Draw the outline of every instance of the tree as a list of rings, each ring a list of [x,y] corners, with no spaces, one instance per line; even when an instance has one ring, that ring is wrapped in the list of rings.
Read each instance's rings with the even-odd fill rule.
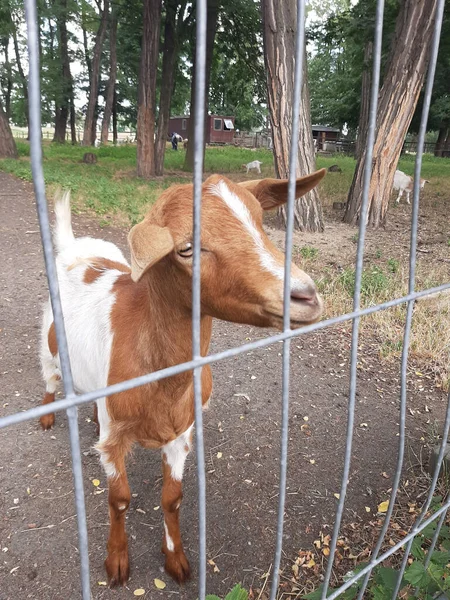
[[[87,110],[84,128],[83,145],[93,145],[95,142],[95,126],[96,118],[95,116],[98,97],[100,74],[100,67],[101,55],[107,27],[109,10],[109,0],[104,0],[102,9],[99,0],[100,22],[95,41],[92,58],[90,84],[89,89]]]
[[[105,145],[108,141],[109,128],[113,107],[117,70],[117,43],[116,45],[118,21],[116,4],[114,4],[112,8],[110,24],[109,42],[110,50],[110,60],[109,77],[106,94],[104,111],[101,134],[101,143]]]
[[[57,28],[58,46],[58,55],[60,72],[59,75],[59,84],[55,102],[55,129],[53,141],[65,144],[67,123],[70,111],[73,105],[73,86],[70,68],[70,62],[68,44],[68,33],[67,29],[68,7],[67,0],[59,0],[55,4]],[[71,120],[74,128],[73,118]]]
[[[273,139],[275,168],[277,177],[285,179],[289,177],[289,153],[291,145],[292,119],[292,100],[294,84],[294,70],[296,30],[297,13],[295,0],[286,0],[282,2],[275,0],[262,0],[264,51],[267,79],[267,91],[269,112]],[[298,153],[296,172],[297,177],[311,173],[315,167],[307,76],[306,58],[303,64],[303,83],[301,93],[301,104],[299,130]],[[316,188],[295,202],[295,227],[303,231],[323,231],[323,212]],[[285,213],[280,213],[281,218],[285,222]]]
[[[156,83],[160,30],[161,8],[161,0],[144,0],[143,9],[143,30],[138,97],[137,134],[137,172],[140,177],[148,178],[155,175],[155,148],[154,141],[156,110]]]
[[[424,80],[429,58],[437,0],[403,0],[398,17],[390,55],[379,96],[372,170],[369,190],[368,223],[376,229],[385,222],[395,172],[405,137],[415,109]],[[351,224],[356,224],[360,217],[364,169],[366,157],[366,149],[364,149],[357,163],[353,181],[349,194],[344,221]]]
[[[0,158],[18,158],[17,150],[16,146],[6,114],[3,109],[1,102],[0,103]]]
[[[165,0],[165,17],[162,70],[159,96],[160,96],[158,121],[156,139],[155,144],[156,148],[155,157],[155,175],[162,175],[164,167],[164,160],[169,124],[171,104],[175,81],[175,67],[178,56],[180,43],[184,36],[184,32],[187,24],[191,16],[191,12],[185,16],[187,0]]]
[[[205,120],[204,124],[205,138],[207,129],[209,98],[208,93],[213,56],[215,35],[216,35],[218,16],[219,12],[220,0],[207,0],[207,7],[206,45],[205,82],[206,91],[204,107],[205,111]],[[195,58],[196,48],[194,44],[193,55],[193,59],[190,108],[190,117],[188,131],[188,139],[192,142],[188,146],[186,153],[184,165],[184,170],[192,171],[194,163],[194,143],[192,143],[194,136],[194,119],[195,93],[197,74]]]

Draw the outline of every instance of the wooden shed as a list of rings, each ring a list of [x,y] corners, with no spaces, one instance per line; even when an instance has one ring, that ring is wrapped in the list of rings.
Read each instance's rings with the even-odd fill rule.
[[[317,150],[327,150],[327,144],[332,147],[335,144],[339,137],[340,129],[326,126],[318,125],[312,125],[312,129],[313,137],[317,142]]]
[[[231,116],[215,115],[208,115],[208,124],[206,134],[206,143],[217,144],[229,144],[233,142],[235,117]],[[189,125],[190,116],[188,115],[171,117],[169,123],[169,133],[170,135],[175,132],[182,136],[185,140],[187,138]]]

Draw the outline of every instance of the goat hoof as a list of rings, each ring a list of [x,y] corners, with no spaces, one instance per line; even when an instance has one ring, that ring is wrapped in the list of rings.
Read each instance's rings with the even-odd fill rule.
[[[47,430],[52,428],[55,422],[55,415],[54,413],[49,413],[40,417],[40,423],[43,430]]]
[[[109,586],[111,588],[119,585],[124,586],[129,579],[130,567],[129,569],[128,549],[123,551],[119,551],[109,554],[105,561],[105,568],[107,573]]]
[[[189,580],[191,575],[189,562],[186,557],[183,551],[179,552],[170,552],[166,553],[165,570],[178,584],[182,584]]]

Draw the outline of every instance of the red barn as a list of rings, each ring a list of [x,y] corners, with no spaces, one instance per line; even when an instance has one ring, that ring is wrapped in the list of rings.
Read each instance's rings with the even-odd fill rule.
[[[235,118],[231,116],[213,115],[208,115],[208,124],[206,134],[206,143],[211,144],[228,144],[233,142],[234,132],[234,124]],[[179,116],[171,117],[169,123],[169,133],[170,135],[175,132],[182,136],[185,140],[187,138],[189,125],[190,115],[186,115],[184,116]]]

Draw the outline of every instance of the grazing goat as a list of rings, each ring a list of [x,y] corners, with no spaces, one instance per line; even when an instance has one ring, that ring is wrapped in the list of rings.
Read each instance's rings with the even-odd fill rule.
[[[395,173],[393,187],[394,189],[399,191],[399,194],[396,200],[396,204],[400,202],[400,199],[404,192],[406,192],[406,198],[407,204],[410,204],[410,195],[413,190],[414,181],[412,177],[407,175],[400,170],[396,170]],[[429,183],[429,181],[421,178],[420,181],[420,189],[424,188],[425,183]]]
[[[113,243],[87,237],[74,239],[68,193],[55,203],[55,242],[58,252],[56,263],[74,384],[78,393],[88,392],[192,359],[191,335],[193,228],[193,185],[176,185],[166,190],[141,222],[132,228],[128,237],[131,255],[131,267],[121,252]],[[125,584],[129,576],[129,564],[125,517],[131,499],[124,460],[135,442],[146,448],[159,448],[162,452],[163,481],[161,506],[164,514],[164,533],[162,545],[166,571],[180,584],[190,576],[190,566],[183,549],[179,527],[179,510],[182,497],[182,478],[185,461],[191,447],[194,413],[193,375],[191,371],[97,400],[99,440],[96,446],[108,480],[110,527],[105,565],[110,585]],[[270,241],[262,228],[263,212],[286,202],[288,185],[284,180],[264,179],[236,184],[222,176],[212,175],[202,186],[201,275],[201,354],[207,355],[211,336],[212,318],[264,327],[283,328],[283,299],[284,255]],[[322,302],[310,277],[293,263],[290,278],[290,326],[294,328],[317,321],[322,314]],[[53,402],[61,374],[51,306],[48,301],[44,311],[41,350],[41,360],[46,389],[43,404]],[[317,185],[326,172],[322,170],[297,180],[295,198],[300,197]],[[209,364],[202,369],[202,402],[206,405],[212,392],[212,376]],[[53,413],[40,418],[43,429],[52,428],[55,418]]]
[[[261,173],[260,166],[262,164],[264,164],[260,161],[256,160],[242,165],[243,168],[246,168],[246,172],[247,174],[250,170],[255,169],[259,174]]]

